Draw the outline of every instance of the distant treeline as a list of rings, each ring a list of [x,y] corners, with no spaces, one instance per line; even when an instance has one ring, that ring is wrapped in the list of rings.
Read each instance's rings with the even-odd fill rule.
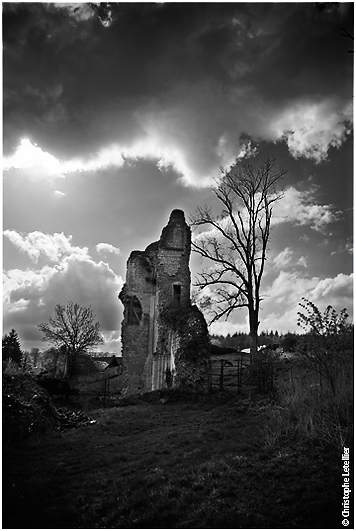
[[[258,345],[274,345],[278,344],[285,351],[293,351],[298,341],[301,336],[298,334],[289,332],[285,334],[281,334],[277,331],[264,331],[259,334],[258,341]],[[238,350],[242,350],[250,347],[250,336],[246,333],[241,332],[231,335],[227,333],[227,336],[219,335],[211,335],[211,342],[226,347],[234,348]]]
[[[40,368],[46,370],[54,369],[56,373],[62,374],[65,369],[65,351],[61,348],[58,349],[53,347],[42,351],[38,348],[33,348],[29,351],[22,351],[19,337],[14,329],[8,334],[4,334],[2,347],[3,361],[10,359],[24,368],[29,369]],[[281,334],[277,331],[264,331],[259,334],[258,341],[258,345],[274,346],[279,345],[283,350],[292,352],[295,348],[301,335],[289,332],[286,334]],[[246,333],[240,332],[232,335],[227,334],[227,336],[219,335],[211,335],[211,342],[224,347],[234,348],[238,350],[249,348],[250,344],[250,336]],[[99,356],[106,356],[111,357],[114,353],[104,352],[93,352],[88,354],[92,357]],[[82,361],[82,365],[84,363],[84,357]]]
[[[53,372],[53,376],[64,377],[66,370],[66,350],[65,346],[59,348],[51,347],[47,349],[41,350],[35,347],[28,351],[22,349],[18,333],[13,329],[9,333],[4,335],[2,339],[2,352],[3,368],[14,363],[24,371],[33,372],[37,370]],[[95,357],[106,357],[110,359],[114,353],[104,352],[91,352],[87,353],[82,353],[76,356],[74,371],[77,375],[83,374],[87,375],[97,371],[102,365],[102,361],[95,361]]]

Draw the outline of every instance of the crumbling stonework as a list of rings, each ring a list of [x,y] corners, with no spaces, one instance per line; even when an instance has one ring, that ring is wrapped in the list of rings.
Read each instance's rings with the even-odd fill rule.
[[[207,328],[203,315],[196,307],[191,305],[190,294],[190,286],[191,278],[189,264],[191,245],[191,231],[185,220],[183,210],[174,210],[171,214],[168,224],[163,230],[159,241],[152,243],[143,251],[133,251],[128,260],[126,282],[119,296],[124,306],[124,319],[122,323],[122,333],[123,355],[127,370],[129,391],[160,389],[167,386],[167,380],[170,382],[173,374],[173,385],[205,386],[209,363],[209,342]]]

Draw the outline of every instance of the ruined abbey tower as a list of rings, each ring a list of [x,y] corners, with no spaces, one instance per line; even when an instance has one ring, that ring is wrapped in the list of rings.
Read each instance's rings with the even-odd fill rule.
[[[209,342],[206,324],[203,316],[197,308],[191,305],[190,294],[190,286],[191,278],[189,266],[191,247],[191,231],[185,220],[183,210],[173,210],[168,223],[163,229],[159,241],[152,243],[143,251],[133,251],[127,262],[126,282],[119,296],[124,306],[124,319],[122,323],[122,334],[123,356],[128,375],[128,387],[130,391],[144,390],[148,391],[167,387],[167,379],[172,375],[174,385],[205,385],[209,359]]]

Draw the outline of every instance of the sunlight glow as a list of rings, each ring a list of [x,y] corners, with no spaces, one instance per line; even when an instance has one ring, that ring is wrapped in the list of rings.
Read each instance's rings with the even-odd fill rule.
[[[9,170],[10,168],[19,169],[32,169],[47,176],[59,174],[61,170],[61,166],[58,160],[54,157],[40,148],[36,144],[32,144],[29,139],[22,139],[20,144],[12,156],[3,158],[3,170]]]
[[[30,175],[37,177],[63,177],[69,173],[88,171],[94,171],[112,165],[121,167],[124,163],[124,158],[117,146],[110,146],[100,151],[95,158],[85,161],[78,159],[74,159],[62,162],[49,153],[42,150],[38,145],[33,143],[28,139],[22,139],[20,144],[13,155],[8,157],[3,157],[3,169],[6,171],[12,169],[19,169],[30,170]]]
[[[112,144],[100,150],[93,158],[86,160],[78,158],[65,161],[60,161],[55,157],[27,139],[23,139],[13,155],[3,158],[3,170],[7,171],[11,169],[26,170],[26,175],[35,178],[49,178],[64,177],[69,173],[95,171],[112,166],[121,168],[125,163],[126,159],[136,160],[143,159],[155,161],[159,170],[164,171],[172,167],[184,179],[183,184],[193,181],[196,177],[186,162],[182,151],[173,145],[166,145],[153,135],[149,135],[137,140],[130,146],[120,146],[116,144]],[[205,186],[211,184],[210,178],[201,179],[200,185]],[[61,192],[56,192],[58,196]]]

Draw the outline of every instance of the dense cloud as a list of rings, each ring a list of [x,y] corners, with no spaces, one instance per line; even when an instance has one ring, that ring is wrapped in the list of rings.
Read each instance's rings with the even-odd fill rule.
[[[28,253],[30,257],[33,261],[37,262],[42,254],[51,262],[59,262],[63,257],[68,256],[74,257],[77,259],[86,259],[88,256],[88,249],[71,245],[72,236],[71,235],[67,237],[62,233],[60,234],[56,233],[52,235],[47,234],[37,231],[27,234],[21,234],[13,230],[5,230],[4,235],[17,247],[22,251]]]
[[[88,254],[88,249],[71,246],[71,238],[61,234],[48,235],[39,232],[22,235],[18,234],[14,231],[5,231],[5,235],[21,250],[26,252],[37,264],[39,257],[39,253],[43,253],[52,265],[44,265],[38,268],[28,268],[27,270],[11,269],[4,273],[4,330],[15,328],[24,339],[31,340],[40,340],[41,336],[37,329],[37,325],[52,315],[56,304],[65,304],[71,300],[86,307],[91,306],[104,333],[111,337],[118,333],[122,314],[120,304],[117,297],[122,285],[122,279],[116,275],[107,263],[101,261],[97,262]]]
[[[286,189],[282,198],[275,206],[273,212],[272,224],[277,225],[280,223],[289,223],[302,226],[310,226],[313,230],[323,232],[328,226],[337,220],[340,213],[332,204],[327,205],[317,203],[317,187],[310,185],[309,189],[302,191],[293,186]]]
[[[122,156],[155,158],[161,168],[171,166],[190,184],[205,184],[220,166],[228,167],[245,149],[247,140],[285,141],[294,157],[307,157],[319,162],[326,158],[330,146],[339,147],[350,130],[352,119],[352,63],[345,40],[340,37],[340,25],[346,26],[352,18],[352,4],[196,4],[113,4],[110,24],[105,27],[98,17],[87,5],[22,4],[4,4],[4,124],[5,154],[12,154],[24,135],[62,163],[75,160],[82,167],[89,163],[122,165]]]

